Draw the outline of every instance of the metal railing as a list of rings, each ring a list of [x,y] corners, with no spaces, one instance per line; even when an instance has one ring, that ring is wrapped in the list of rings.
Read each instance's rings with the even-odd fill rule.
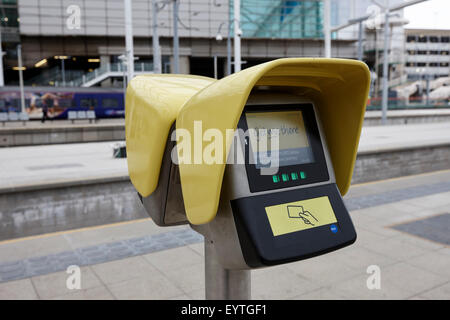
[[[126,76],[126,66],[122,63],[110,63],[85,74],[78,78],[68,82],[66,82],[66,86],[77,87],[82,86],[96,79],[103,77],[107,78],[109,76],[122,76],[120,75]],[[134,71],[137,73],[153,72],[153,63],[149,62],[135,62],[134,67]],[[55,86],[60,86],[63,85],[59,82],[55,82]]]

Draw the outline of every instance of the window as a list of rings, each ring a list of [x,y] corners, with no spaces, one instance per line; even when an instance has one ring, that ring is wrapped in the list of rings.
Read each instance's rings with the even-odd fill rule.
[[[426,36],[420,36],[418,40],[418,42],[423,43],[429,42],[428,41],[428,37]]]
[[[86,108],[97,107],[98,102],[97,99],[91,98],[84,98],[80,99],[80,107]]]
[[[417,37],[415,36],[409,35],[411,36],[407,36],[407,42],[409,43],[413,43],[417,41]]]
[[[433,55],[439,55],[439,51],[430,51],[430,54]]]
[[[421,55],[426,55],[427,53],[427,51],[418,51],[418,54]]]
[[[429,39],[430,42],[433,43],[438,43],[439,41],[439,37],[435,36],[430,36]]]
[[[105,108],[117,108],[119,107],[119,103],[118,99],[114,98],[105,98],[103,99],[102,100],[102,107]]]
[[[408,54],[410,55],[414,55],[417,53],[413,50],[408,50]]]
[[[426,65],[426,63],[420,62],[416,64],[418,65],[416,66],[421,67],[425,67]]]
[[[439,65],[439,63],[438,63],[432,62],[434,63],[430,63],[429,66],[432,67],[438,67]]]
[[[439,65],[442,67],[449,67],[450,64],[448,63],[449,62],[445,63],[444,62]]]
[[[450,36],[442,36],[441,38],[441,42],[444,43],[450,43]]]

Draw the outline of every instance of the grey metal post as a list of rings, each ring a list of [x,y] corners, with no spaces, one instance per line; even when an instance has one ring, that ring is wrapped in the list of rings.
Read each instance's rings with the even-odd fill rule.
[[[241,32],[242,32],[240,28],[240,0],[234,0],[234,4],[233,8],[234,12],[234,72],[236,73],[240,71],[241,71]]]
[[[22,53],[21,44],[17,45],[18,64],[19,72],[19,82],[20,88],[21,106],[21,112],[25,112],[25,102],[24,89],[23,72]]]
[[[383,74],[383,81],[382,104],[382,125],[387,125],[388,96],[388,85],[389,55],[389,13],[390,15],[389,9],[389,5],[387,2],[385,13],[385,20],[384,41]]]
[[[0,25],[0,87],[3,87],[4,85],[4,77],[3,62],[3,58],[2,41],[2,33],[1,35],[2,29]]]
[[[152,13],[153,35],[152,39],[153,51],[153,63],[154,73],[162,73],[161,54],[161,52],[159,42],[158,28],[157,21],[158,8],[157,4],[155,0],[152,0]]]
[[[330,0],[324,0],[324,4],[323,23],[324,40],[325,46],[325,50],[324,48],[326,58],[331,58],[331,24],[330,26],[331,13]]]
[[[66,85],[65,68],[65,61],[64,57],[59,58],[61,59],[61,63],[62,77],[62,84],[64,88]]]
[[[363,43],[362,45],[363,39],[363,21],[361,21],[359,22],[358,39],[358,60],[362,61],[363,59]]]
[[[125,30],[126,50],[127,66],[127,70],[128,84],[134,76],[134,48],[133,41],[132,18],[132,7],[131,0],[124,0],[125,14]]]
[[[214,55],[214,78],[217,79],[218,77],[217,59],[217,55]]]
[[[223,268],[220,264],[217,257],[215,249],[213,244],[205,238],[205,296],[207,300],[251,300],[251,272],[248,270],[228,270]]]
[[[173,0],[173,53],[173,68],[172,73],[174,73],[178,74],[179,72],[179,46],[178,25],[178,15],[179,5],[178,0]]]
[[[426,106],[429,107],[430,103],[430,76],[427,72],[425,75],[426,79]]]
[[[230,20],[229,18],[228,20],[228,28],[227,47],[227,75],[231,75],[232,71],[231,64],[232,66],[231,59],[232,50],[231,47],[231,25]],[[230,18],[230,16],[228,17]]]

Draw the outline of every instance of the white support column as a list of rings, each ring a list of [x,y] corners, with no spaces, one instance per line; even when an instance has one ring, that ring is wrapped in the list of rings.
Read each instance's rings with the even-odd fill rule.
[[[133,44],[132,9],[132,0],[124,0],[125,14],[125,27],[126,49],[127,66],[127,70],[128,84],[134,76],[134,48]]]
[[[162,73],[161,53],[160,44],[159,46],[158,24],[157,18],[158,12],[158,7],[156,1],[157,0],[152,0],[152,26],[153,34],[152,38],[153,54],[153,63],[154,73],[158,74]]]
[[[240,0],[234,0],[234,72],[238,72],[241,71],[241,34],[242,32],[240,28]]]
[[[325,57],[327,58],[331,58],[331,9],[330,0],[323,0],[324,2],[324,9],[323,30],[324,34],[325,52]]]

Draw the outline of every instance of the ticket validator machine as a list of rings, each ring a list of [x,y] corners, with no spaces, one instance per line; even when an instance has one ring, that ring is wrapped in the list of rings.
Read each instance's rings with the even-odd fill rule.
[[[342,198],[350,185],[370,83],[369,72],[365,64],[355,61],[332,59],[280,59],[244,70],[218,81],[206,78],[182,76],[158,76],[138,77],[131,82],[127,94],[126,127],[128,161],[131,180],[139,193],[146,210],[158,225],[165,226],[187,223],[205,237],[206,297],[215,299],[230,298],[250,298],[249,270],[301,260],[329,252],[349,245],[356,240],[356,232]]]

